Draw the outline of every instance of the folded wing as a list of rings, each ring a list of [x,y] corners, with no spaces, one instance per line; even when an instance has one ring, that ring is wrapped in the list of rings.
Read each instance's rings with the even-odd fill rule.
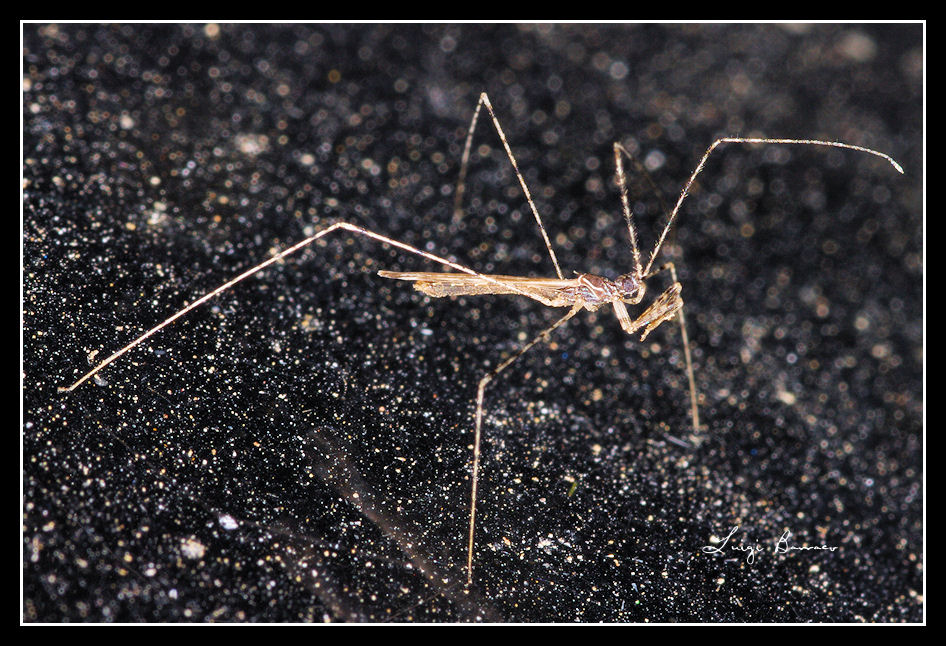
[[[554,278],[536,278],[502,275],[476,275],[460,273],[414,272],[382,271],[378,273],[382,277],[413,282],[415,289],[433,297],[491,294],[516,294],[552,302],[552,306],[567,306],[574,303],[574,298],[568,291],[577,288],[577,279],[565,280]]]

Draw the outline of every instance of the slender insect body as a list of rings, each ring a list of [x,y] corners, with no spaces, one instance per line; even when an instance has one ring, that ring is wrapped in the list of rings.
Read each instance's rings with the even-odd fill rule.
[[[637,304],[642,300],[645,292],[645,283],[629,273],[614,280],[595,274],[579,274],[575,279],[550,279],[488,274],[484,275],[474,275],[459,273],[401,272],[383,270],[378,272],[381,277],[414,282],[414,288],[431,297],[440,298],[452,296],[490,294],[495,295],[505,294],[529,296],[550,307],[579,307],[593,312],[602,306],[618,302]]]
[[[645,288],[644,283],[631,274],[624,275],[615,280],[592,274],[580,274],[577,279],[579,285],[573,292],[577,302],[589,311],[593,311],[604,305],[610,304],[619,300],[631,304],[637,304],[643,299]]]
[[[890,156],[871,149],[844,143],[816,140],[752,138],[721,138],[711,144],[686,182],[645,265],[642,261],[628,198],[623,163],[625,156],[649,179],[643,166],[617,141],[613,146],[615,169],[634,262],[633,270],[612,280],[596,274],[582,273],[568,280],[564,277],[543,223],[487,95],[483,92],[476,107],[463,151],[454,208],[460,209],[473,134],[482,107],[486,108],[505,149],[554,265],[556,278],[544,278],[483,274],[449,259],[435,255],[371,230],[346,222],[336,222],[249,269],[192,302],[106,358],[70,386],[59,388],[63,392],[73,391],[111,363],[190,311],[267,267],[323,238],[336,233],[367,238],[407,252],[449,269],[451,273],[380,271],[381,277],[412,282],[416,290],[435,298],[464,295],[497,294],[525,296],[549,307],[568,307],[568,311],[482,378],[478,384],[473,428],[470,509],[466,551],[466,584],[472,584],[475,527],[485,388],[509,366],[525,353],[543,341],[583,309],[593,311],[610,304],[622,328],[628,334],[641,333],[641,340],[663,323],[675,318],[679,323],[689,389],[690,414],[694,433],[700,432],[698,397],[683,311],[682,289],[672,262],[651,271],[669,230],[696,178],[715,149],[725,143],[829,146],[868,153],[886,159],[899,173],[904,171]],[[626,306],[643,303],[647,279],[668,272],[671,284],[636,318],[631,317]]]

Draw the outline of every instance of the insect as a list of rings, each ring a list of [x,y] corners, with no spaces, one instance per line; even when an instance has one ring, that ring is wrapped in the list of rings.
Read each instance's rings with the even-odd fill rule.
[[[888,155],[868,148],[839,142],[817,140],[726,137],[714,141],[705,152],[684,186],[646,262],[642,259],[627,194],[624,156],[639,166],[636,159],[617,141],[613,145],[615,168],[632,254],[631,271],[613,279],[589,273],[579,274],[573,278],[565,278],[537,208],[489,99],[484,91],[477,103],[465,143],[455,198],[455,209],[460,210],[473,136],[481,110],[485,106],[511,163],[542,236],[556,273],[555,278],[538,278],[480,273],[468,267],[351,223],[337,222],[247,270],[184,307],[106,358],[70,386],[58,388],[61,393],[73,391],[104,368],[181,317],[254,274],[335,232],[360,235],[408,252],[453,270],[449,272],[417,272],[379,271],[381,277],[412,282],[415,289],[431,297],[490,294],[525,296],[552,308],[569,308],[566,313],[479,380],[476,399],[466,562],[466,585],[472,584],[484,393],[487,385],[519,358],[584,309],[591,311],[610,305],[623,330],[629,334],[641,333],[641,340],[666,321],[676,318],[680,325],[688,383],[691,422],[695,433],[700,429],[697,391],[683,311],[682,288],[672,261],[654,269],[654,265],[667,235],[695,181],[710,156],[720,145],[729,143],[827,146],[867,153],[885,159],[902,175],[903,168]],[[627,307],[643,304],[648,280],[665,272],[669,272],[671,284],[636,317],[631,315]]]

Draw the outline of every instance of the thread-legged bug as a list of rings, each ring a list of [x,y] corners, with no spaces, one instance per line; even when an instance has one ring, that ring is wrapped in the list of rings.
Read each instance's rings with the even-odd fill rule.
[[[861,146],[822,140],[729,137],[718,139],[709,146],[686,182],[646,263],[641,258],[632,212],[629,205],[623,159],[636,161],[620,143],[613,143],[616,176],[632,251],[633,263],[630,271],[614,279],[592,274],[580,274],[573,278],[565,278],[530,192],[487,95],[483,92],[477,104],[465,143],[456,195],[456,208],[461,205],[473,136],[481,109],[485,106],[511,163],[542,236],[556,272],[555,278],[538,278],[480,273],[470,268],[354,224],[337,222],[247,270],[179,310],[105,359],[71,385],[60,388],[61,392],[72,391],[117,359],[176,320],[247,278],[334,232],[342,231],[367,237],[408,252],[453,270],[445,273],[381,271],[379,276],[413,282],[416,289],[432,297],[485,294],[525,296],[550,307],[568,307],[566,313],[479,380],[476,398],[470,504],[467,543],[466,582],[469,587],[472,581],[484,393],[486,386],[515,361],[583,309],[593,311],[605,306],[611,306],[623,330],[629,334],[641,332],[641,340],[665,321],[677,318],[680,324],[689,389],[690,411],[694,432],[699,430],[698,398],[683,311],[682,289],[673,262],[654,269],[654,263],[687,195],[710,155],[723,143],[829,146],[867,153],[887,160],[901,174],[904,170],[889,155]],[[632,316],[626,307],[643,304],[648,280],[665,271],[669,272],[672,283],[637,316]]]

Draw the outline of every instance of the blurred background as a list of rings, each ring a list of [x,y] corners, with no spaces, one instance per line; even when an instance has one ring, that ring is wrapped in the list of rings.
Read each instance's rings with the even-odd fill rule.
[[[845,621],[923,620],[922,470],[923,404],[923,25],[913,24],[478,25],[23,24],[23,621],[39,621]],[[722,135],[834,139],[887,152],[905,168],[904,176],[876,156],[803,146],[723,146],[710,157],[657,260],[678,267],[701,400],[702,430],[691,429],[679,327],[665,324],[643,342],[625,335],[609,310],[581,314],[515,364],[487,390],[473,587],[464,591],[474,393],[480,377],[563,313],[523,299],[495,296],[432,300],[375,274],[379,269],[441,271],[418,257],[347,235],[335,235],[253,277],[152,338],[69,395],[57,392],[121,346],[222,282],[335,221],[351,222],[487,272],[553,277],[555,271],[495,130],[482,117],[476,130],[462,216],[452,211],[462,149],[478,96],[488,92],[566,273],[625,274],[633,265],[614,176],[613,142],[619,141],[647,168],[658,191],[629,166],[629,191],[645,258],[680,190],[709,144]],[[788,530],[792,544],[838,549],[774,554],[775,542]],[[670,283],[660,275],[652,280],[646,304]],[[763,547],[751,564],[737,545]]]

